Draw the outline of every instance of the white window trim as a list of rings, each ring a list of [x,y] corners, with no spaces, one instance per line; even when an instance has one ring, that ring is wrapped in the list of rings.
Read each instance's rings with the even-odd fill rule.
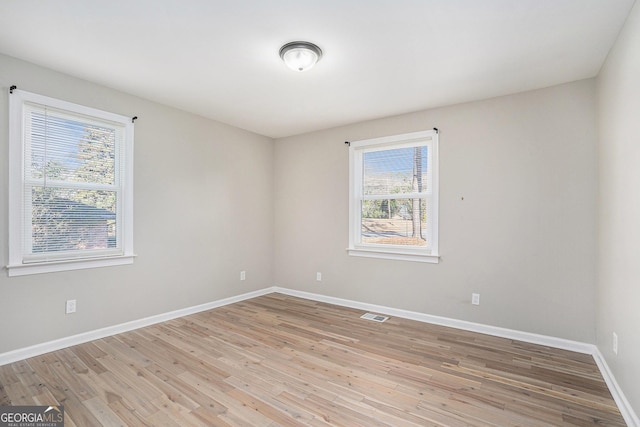
[[[432,263],[439,263],[438,240],[438,213],[439,177],[438,132],[434,130],[416,132],[351,142],[349,149],[349,246],[346,251],[352,256],[409,261]],[[362,155],[364,147],[368,152],[377,149],[401,148],[426,138],[430,139],[430,151],[432,172],[432,227],[431,231],[432,249],[406,246],[364,244],[360,242],[361,230],[361,215],[360,202],[361,178],[356,178],[362,175]]]
[[[131,264],[135,256],[133,246],[133,155],[134,127],[131,118],[53,98],[16,89],[15,88],[9,96],[9,238],[9,261],[6,267],[9,277],[35,274],[120,265]],[[124,150],[125,160],[123,170],[124,175],[122,221],[122,254],[99,257],[89,257],[66,260],[55,260],[25,263],[23,259],[23,218],[22,211],[24,203],[22,189],[24,181],[24,152],[23,148],[24,132],[24,106],[26,102],[34,103],[119,123],[125,127]]]

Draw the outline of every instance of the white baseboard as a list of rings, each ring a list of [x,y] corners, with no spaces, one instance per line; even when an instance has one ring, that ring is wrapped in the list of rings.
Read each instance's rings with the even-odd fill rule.
[[[558,338],[459,320],[377,305],[274,286],[252,292],[145,318],[75,335],[0,354],[0,366],[60,349],[144,327],[253,298],[275,292],[296,297],[393,316],[470,331],[552,347],[592,355],[603,376],[618,407],[629,427],[640,427],[640,421],[619,386],[600,351],[595,345]]]
[[[612,373],[604,357],[598,348],[596,346],[593,356],[595,361],[598,366],[603,377],[625,421],[629,427],[640,427],[640,420],[627,399]]]
[[[181,317],[253,298],[274,292],[273,287],[260,290],[207,303],[144,318],[67,337],[15,350],[0,354],[0,366],[61,349],[98,339],[126,332]]]
[[[590,344],[553,337],[476,323],[399,309],[326,296],[307,292],[275,287],[274,291],[279,293],[331,304],[370,311],[382,314],[434,324],[511,339],[587,354],[592,354],[595,346]]]

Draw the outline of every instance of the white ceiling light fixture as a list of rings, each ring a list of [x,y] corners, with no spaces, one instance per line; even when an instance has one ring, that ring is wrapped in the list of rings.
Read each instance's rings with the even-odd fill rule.
[[[312,68],[322,57],[322,50],[316,45],[310,42],[298,41],[285,44],[281,49],[279,53],[281,58],[290,69],[300,72],[306,71]]]

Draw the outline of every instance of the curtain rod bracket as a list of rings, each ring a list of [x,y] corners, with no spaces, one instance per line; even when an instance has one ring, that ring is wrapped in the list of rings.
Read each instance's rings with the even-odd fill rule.
[[[349,141],[345,141],[345,144],[349,146],[350,146],[350,142]]]
[[[435,128],[434,126],[433,130],[438,134],[439,134],[439,132],[438,128]]]
[[[135,123],[135,122],[138,118],[139,117],[136,116],[132,117],[131,122],[134,123]]]
[[[11,85],[13,86],[10,86],[9,90],[10,94],[13,94],[13,92],[16,88],[17,90],[17,86],[15,85]]]

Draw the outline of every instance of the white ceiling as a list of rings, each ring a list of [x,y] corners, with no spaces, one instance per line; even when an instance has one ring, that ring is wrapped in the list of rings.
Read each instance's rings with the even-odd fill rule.
[[[282,137],[360,121],[539,88],[596,76],[635,0],[225,0],[0,0],[0,52],[107,86],[272,137]],[[305,73],[292,72],[281,61],[277,53],[284,43],[297,40],[311,41],[321,47],[325,55],[315,68]]]

